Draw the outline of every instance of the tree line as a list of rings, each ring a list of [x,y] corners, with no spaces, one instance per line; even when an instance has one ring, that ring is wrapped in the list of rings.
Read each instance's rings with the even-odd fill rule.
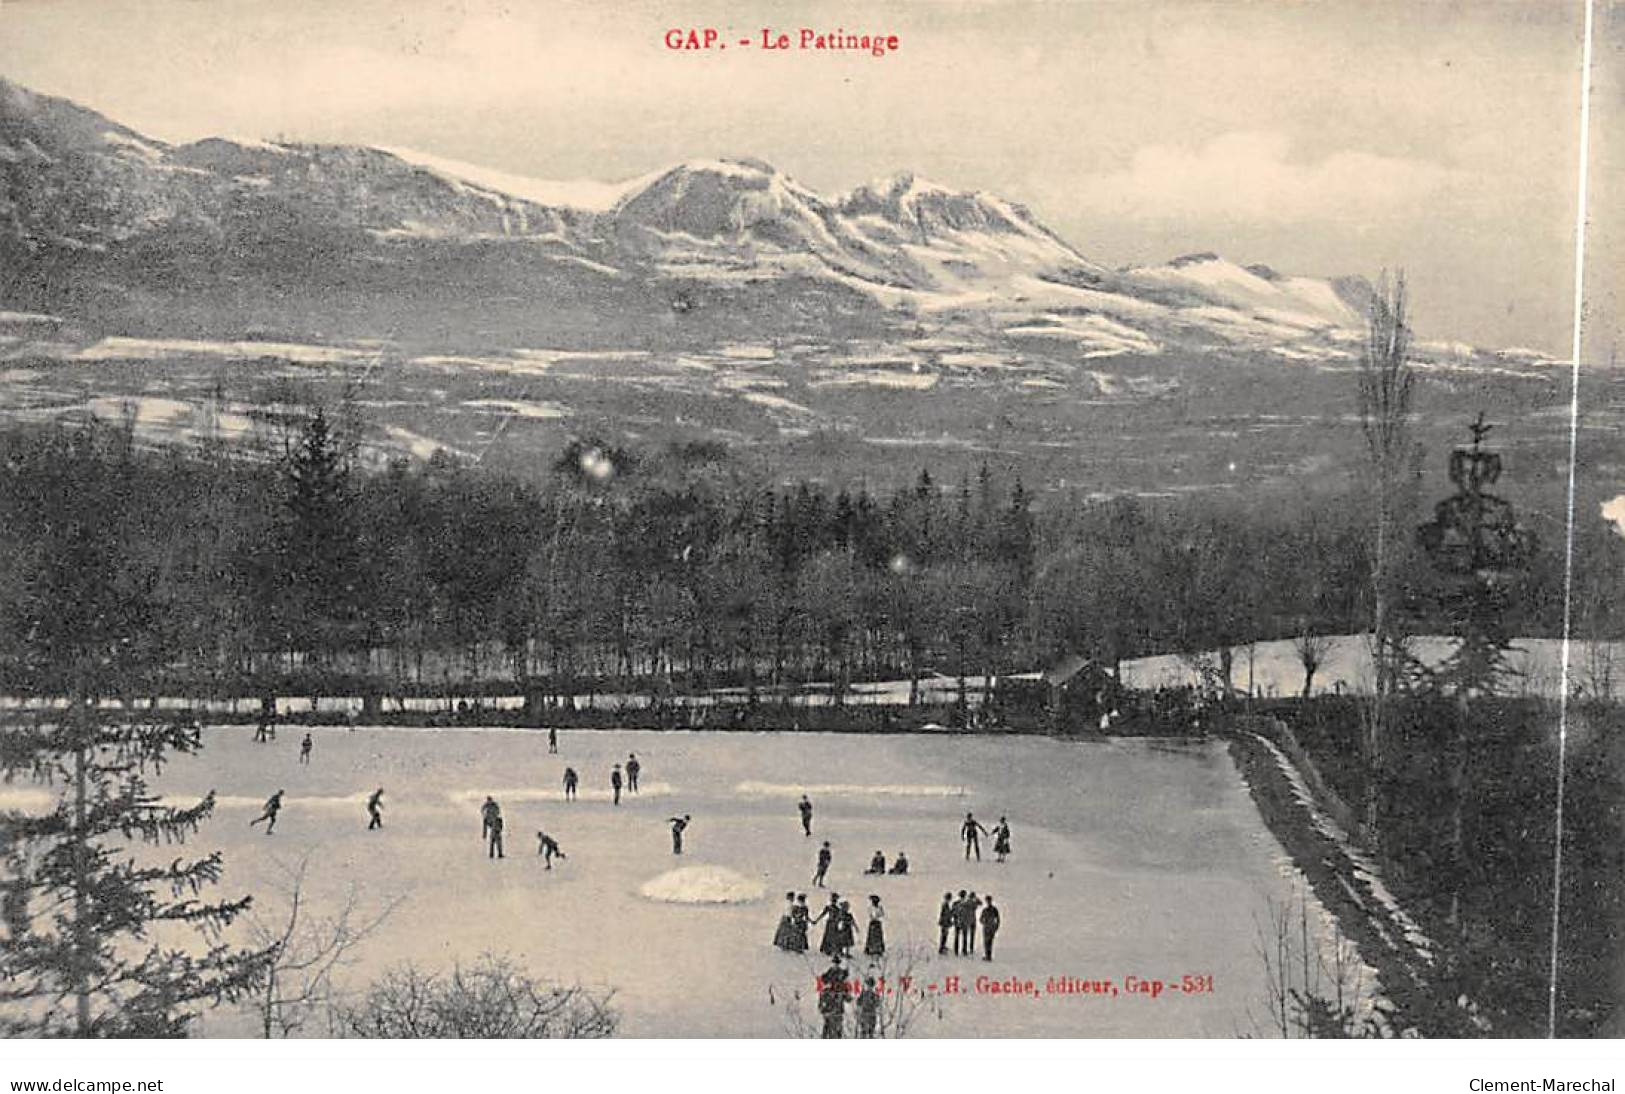
[[[353,417],[317,406],[296,420],[279,450],[260,460],[231,459],[211,447],[143,451],[129,426],[14,428],[0,436],[0,686],[12,694],[69,695],[136,696],[164,686],[199,695],[251,695],[265,687],[338,683],[396,693],[440,681],[514,680],[558,695],[608,689],[657,695],[731,687],[749,695],[821,681],[838,703],[854,681],[1021,672],[1077,652],[1110,667],[1140,655],[1219,651],[1221,678],[1231,680],[1228,650],[1256,641],[1366,631],[1372,614],[1370,504],[1359,481],[1294,495],[1079,499],[1031,493],[1016,475],[984,467],[974,478],[941,484],[924,468],[910,486],[881,493],[811,481],[770,483],[745,472],[720,444],[690,444],[643,452],[587,439],[571,442],[544,473],[521,480],[443,458],[377,467],[360,461]],[[1562,544],[1541,544],[1506,610],[1511,633],[1556,634],[1561,625]],[[1451,621],[1431,616],[1433,574],[1411,535],[1386,543],[1395,613],[1416,633]],[[1597,523],[1581,533],[1579,573],[1620,573],[1621,543]],[[1591,582],[1582,615],[1604,637],[1624,621],[1608,582]]]

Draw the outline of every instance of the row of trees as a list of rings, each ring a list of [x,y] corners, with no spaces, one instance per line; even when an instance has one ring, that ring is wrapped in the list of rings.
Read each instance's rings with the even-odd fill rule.
[[[249,694],[297,675],[370,681],[383,691],[445,678],[543,680],[551,690],[756,688],[829,680],[837,697],[853,679],[1012,671],[1077,651],[1109,665],[1142,654],[1230,649],[1257,640],[1366,630],[1374,599],[1388,621],[1405,605],[1409,627],[1427,627],[1430,572],[1412,535],[1379,538],[1384,580],[1375,583],[1367,497],[1359,483],[1294,498],[1240,496],[1037,503],[1019,481],[990,471],[944,488],[923,470],[914,486],[881,496],[809,482],[777,486],[751,480],[719,449],[697,445],[644,455],[580,441],[537,482],[488,475],[444,459],[366,471],[320,408],[303,420],[278,460],[251,464],[188,451],[140,452],[120,429],[22,431],[0,436],[0,672],[9,690],[57,695],[136,694],[162,685],[215,694]],[[1552,633],[1561,559],[1549,551],[1534,560],[1507,624],[1524,633]]]

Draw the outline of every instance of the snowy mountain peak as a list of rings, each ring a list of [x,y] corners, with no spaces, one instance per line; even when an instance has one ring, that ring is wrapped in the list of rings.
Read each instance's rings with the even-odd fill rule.
[[[902,171],[888,177],[857,188],[837,200],[841,213],[851,216],[873,215],[924,233],[975,231],[1027,235],[1048,235],[1022,206],[982,192],[958,191],[922,178],[910,171]]]

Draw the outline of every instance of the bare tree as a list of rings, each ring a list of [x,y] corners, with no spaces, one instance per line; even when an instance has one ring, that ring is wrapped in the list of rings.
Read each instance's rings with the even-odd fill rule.
[[[932,1018],[941,1021],[944,1016],[943,995],[926,986],[930,978],[923,972],[935,955],[935,950],[923,943],[895,945],[861,971],[854,965],[848,974],[859,981],[874,975],[880,999],[876,1037],[897,1039],[907,1037],[921,1019]],[[805,977],[797,986],[769,985],[768,1004],[779,1010],[787,1035],[796,1038],[816,1038],[822,1035],[822,1022],[815,1010],[810,1018],[804,1009],[810,1003],[815,1009],[818,998],[816,986],[821,973],[810,956],[804,962]],[[845,1020],[845,1036],[856,1036],[856,1008],[848,1006]]]
[[[1311,696],[1314,676],[1324,663],[1332,645],[1332,639],[1328,636],[1312,634],[1306,630],[1293,640],[1293,648],[1304,670],[1304,678],[1302,697],[1306,699]]]
[[[264,977],[251,1001],[264,1038],[294,1036],[313,1015],[331,1004],[333,972],[345,965],[351,952],[375,932],[402,902],[403,898],[392,899],[375,915],[366,918],[359,913],[357,889],[352,884],[336,914],[316,919],[309,911],[305,880],[308,866],[308,854],[293,868],[282,866],[285,876],[286,914],[278,920],[256,915],[248,926],[255,947],[270,954]]]
[[[1253,1016],[1254,1032],[1285,1038],[1358,1038],[1382,1036],[1382,1023],[1368,995],[1363,966],[1356,948],[1333,922],[1329,938],[1323,938],[1318,927],[1312,927],[1309,896],[1299,888],[1284,905],[1270,898],[1267,903],[1267,922],[1257,922],[1257,950],[1265,975],[1265,1017]]]
[[[603,1038],[615,1034],[620,1018],[610,1004],[613,993],[597,995],[578,985],[565,986],[541,981],[515,966],[509,958],[486,953],[470,966],[456,965],[449,974],[426,973],[409,963],[395,967],[374,983],[359,1002],[334,1006],[333,1023],[337,1035],[364,1038],[426,1039],[468,1038],[527,1039]]]
[[[1415,466],[1416,454],[1411,434],[1414,372],[1409,359],[1411,337],[1405,276],[1401,270],[1391,284],[1385,272],[1369,302],[1366,340],[1358,377],[1359,414],[1368,452],[1374,495],[1374,545],[1371,580],[1376,704],[1362,743],[1368,772],[1364,822],[1368,836],[1375,830],[1377,806],[1376,787],[1388,706],[1400,676],[1401,655],[1397,647],[1393,608],[1397,521],[1405,476]]]

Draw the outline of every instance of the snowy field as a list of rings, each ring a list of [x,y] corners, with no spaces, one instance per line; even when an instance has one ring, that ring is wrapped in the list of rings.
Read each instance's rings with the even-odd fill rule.
[[[786,1033],[783,1012],[768,1001],[809,989],[819,966],[770,945],[786,889],[806,891],[815,911],[827,898],[808,885],[819,840],[834,844],[830,886],[850,899],[862,928],[869,893],[882,895],[892,948],[929,942],[930,960],[915,970],[918,981],[941,984],[957,973],[962,994],[942,996],[941,1017],[923,1017],[910,1032],[917,1036],[1231,1036],[1260,1033],[1266,979],[1255,949],[1270,903],[1293,900],[1295,872],[1263,825],[1221,744],[1128,740],[1066,742],[1037,738],[565,731],[558,756],[548,756],[544,732],[490,730],[314,729],[314,763],[298,765],[299,730],[286,726],[275,743],[254,744],[250,727],[210,728],[202,755],[166,767],[155,788],[180,797],[216,788],[220,807],[188,850],[221,847],[228,865],[220,895],[254,892],[268,914],[284,904],[277,889],[282,870],[309,855],[308,895],[318,909],[338,906],[353,883],[364,910],[405,898],[344,976],[353,987],[405,958],[431,970],[499,951],[543,976],[614,990],[626,1036],[778,1036]],[[992,894],[1005,916],[993,963],[935,955],[936,910],[944,890]],[[967,808],[989,827],[1004,813],[1013,825],[1014,856],[1008,864],[964,861],[956,830]],[[667,874],[678,867],[718,867],[738,876],[716,893],[731,903],[690,903],[698,893]],[[502,805],[509,835],[506,860],[488,860],[480,835],[479,803],[490,792]],[[643,763],[642,792],[615,808],[608,800],[608,772],[634,750]],[[1130,993],[1128,977],[1175,982],[1187,974],[1212,976],[1212,994]],[[860,876],[874,850],[909,853],[913,873],[905,878]],[[1050,977],[1112,981],[1116,996],[1042,994]],[[281,786],[288,793],[275,835],[248,827],[264,798]],[[201,1033],[251,1036],[250,1020],[222,1009],[206,1016]],[[975,977],[1034,980],[1039,995],[977,994]],[[534,833],[545,826],[570,857],[546,873],[537,857]],[[685,856],[672,856],[666,818],[693,814]],[[364,799],[377,786],[385,787],[385,827],[367,832]],[[804,787],[813,797],[815,839],[803,838],[794,805]],[[39,806],[43,794],[16,786],[0,789],[0,805]],[[559,782],[566,763],[582,774],[580,801],[564,803]]]
[[[1284,639],[1233,648],[1232,686],[1264,696],[1297,696],[1303,691],[1304,670],[1293,640]],[[1511,675],[1501,684],[1504,694],[1555,699],[1564,689],[1563,643],[1557,638],[1521,638],[1513,640],[1507,659]],[[1314,694],[1349,693],[1370,694],[1374,674],[1369,635],[1342,635],[1327,637],[1324,658],[1314,677]],[[1625,643],[1574,641],[1570,647],[1567,674],[1569,690],[1580,689],[1587,695],[1608,695],[1625,699]],[[1162,655],[1123,662],[1124,685],[1140,689],[1199,686],[1201,677],[1189,659],[1176,655]],[[1456,640],[1438,635],[1412,638],[1411,652],[1422,664],[1436,668],[1456,649]]]

